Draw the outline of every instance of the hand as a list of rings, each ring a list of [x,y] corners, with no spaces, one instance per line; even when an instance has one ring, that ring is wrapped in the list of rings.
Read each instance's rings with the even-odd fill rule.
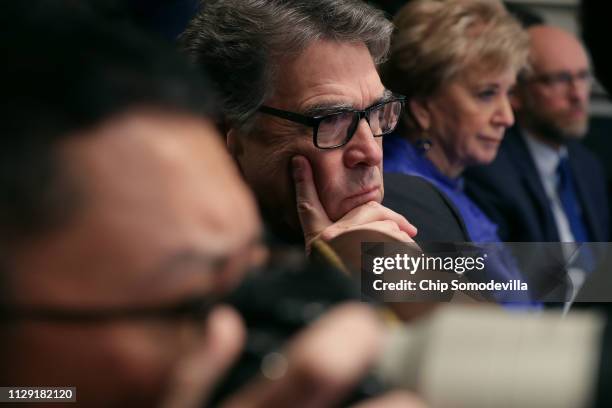
[[[221,404],[222,408],[307,407],[320,407],[337,406],[380,357],[387,333],[381,325],[379,318],[368,306],[357,303],[338,306],[295,337],[281,353],[285,369],[276,379],[269,379],[261,375],[236,392]],[[160,406],[171,408],[194,408],[203,406],[215,386],[237,356],[244,341],[244,328],[238,315],[231,308],[219,307],[210,316],[206,325],[206,338],[202,345],[179,361],[171,378],[167,394]],[[362,402],[355,408],[423,408],[422,404],[411,394],[401,391],[394,391],[380,397]]]
[[[304,235],[307,252],[310,252],[311,243],[318,238],[327,242],[346,232],[358,229],[371,230],[383,233],[400,242],[414,242],[412,238],[416,235],[417,229],[399,214],[385,207],[379,203],[372,201],[355,208],[347,213],[338,221],[332,223],[319,199],[313,178],[311,166],[306,158],[302,156],[295,156],[292,160],[294,182],[296,191],[296,201],[298,214]]]
[[[329,312],[307,329],[298,334],[290,343],[282,353],[285,359],[286,372],[279,379],[268,379],[261,376],[250,383],[223,404],[223,408],[306,407],[325,407],[338,406],[359,380],[364,376],[381,353],[386,333],[375,313],[368,307],[362,304],[355,303],[342,305]],[[394,407],[419,408],[424,407],[413,395],[402,392],[393,392],[378,398],[362,402],[356,407],[365,408],[390,408]]]
[[[238,356],[243,346],[245,337],[245,329],[240,317],[232,308],[221,306],[212,311],[206,322],[205,332],[205,338],[202,344],[178,361],[170,379],[166,395],[162,400],[160,407],[165,408],[198,408],[203,406],[202,402],[206,400],[216,384]]]

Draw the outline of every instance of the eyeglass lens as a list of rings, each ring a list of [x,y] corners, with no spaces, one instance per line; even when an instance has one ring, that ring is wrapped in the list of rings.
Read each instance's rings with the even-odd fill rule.
[[[317,143],[320,148],[332,147],[344,144],[350,139],[358,126],[358,122],[361,116],[358,112],[342,112],[337,114],[329,116],[320,122],[317,134]],[[366,119],[374,136],[381,136],[394,130],[398,122],[402,105],[401,101],[390,101],[367,110]]]

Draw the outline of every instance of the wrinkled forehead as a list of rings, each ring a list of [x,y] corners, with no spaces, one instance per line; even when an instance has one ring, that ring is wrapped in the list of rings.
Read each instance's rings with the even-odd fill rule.
[[[299,54],[280,58],[276,78],[274,91],[268,103],[273,103],[284,109],[292,109],[299,112],[303,112],[316,105],[333,104],[342,104],[358,109],[364,109],[383,97],[384,90],[373,59],[365,44],[358,42],[342,42],[326,40],[318,40],[308,46]]]

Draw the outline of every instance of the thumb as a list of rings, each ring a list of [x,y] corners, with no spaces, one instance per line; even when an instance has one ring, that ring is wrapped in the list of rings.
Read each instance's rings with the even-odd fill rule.
[[[332,223],[321,203],[314,183],[312,171],[310,164],[306,158],[302,156],[296,156],[292,158],[293,179],[295,187],[297,211],[307,245],[308,247],[310,241],[324,229]]]
[[[207,320],[205,331],[205,341],[183,357],[177,363],[169,381],[167,391],[159,407],[166,408],[198,408],[204,405],[214,387],[237,357],[244,342],[245,332],[241,317],[230,307],[221,306],[212,311]]]

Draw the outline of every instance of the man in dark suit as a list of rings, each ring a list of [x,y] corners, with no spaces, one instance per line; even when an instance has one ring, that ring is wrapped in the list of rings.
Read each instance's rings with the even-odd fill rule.
[[[584,242],[609,240],[607,195],[603,168],[594,155],[581,145],[579,141],[587,135],[589,98],[592,77],[588,58],[583,47],[574,36],[558,28],[544,25],[530,27],[532,72],[520,77],[513,103],[518,124],[508,131],[495,161],[489,166],[475,168],[467,173],[467,191],[499,226],[499,233],[504,241],[541,241]]]
[[[427,234],[430,240],[466,240],[457,216],[437,192],[410,177],[397,182],[398,196],[415,197],[416,208],[395,200],[403,213],[398,213],[381,203],[388,184],[382,173],[382,136],[391,132],[398,122],[402,100],[384,88],[375,67],[386,55],[393,26],[381,12],[359,1],[261,2],[256,4],[232,0],[204,4],[181,37],[182,46],[196,64],[206,66],[222,93],[222,110],[225,120],[227,145],[246,180],[255,193],[266,222],[277,236],[288,242],[305,242],[308,252],[315,240],[329,241],[356,229],[382,232],[398,241],[411,242],[417,232],[412,224],[412,210],[421,214],[426,207],[445,215],[448,225],[430,229],[427,224],[440,222],[439,218],[425,217],[418,229],[445,232]]]

